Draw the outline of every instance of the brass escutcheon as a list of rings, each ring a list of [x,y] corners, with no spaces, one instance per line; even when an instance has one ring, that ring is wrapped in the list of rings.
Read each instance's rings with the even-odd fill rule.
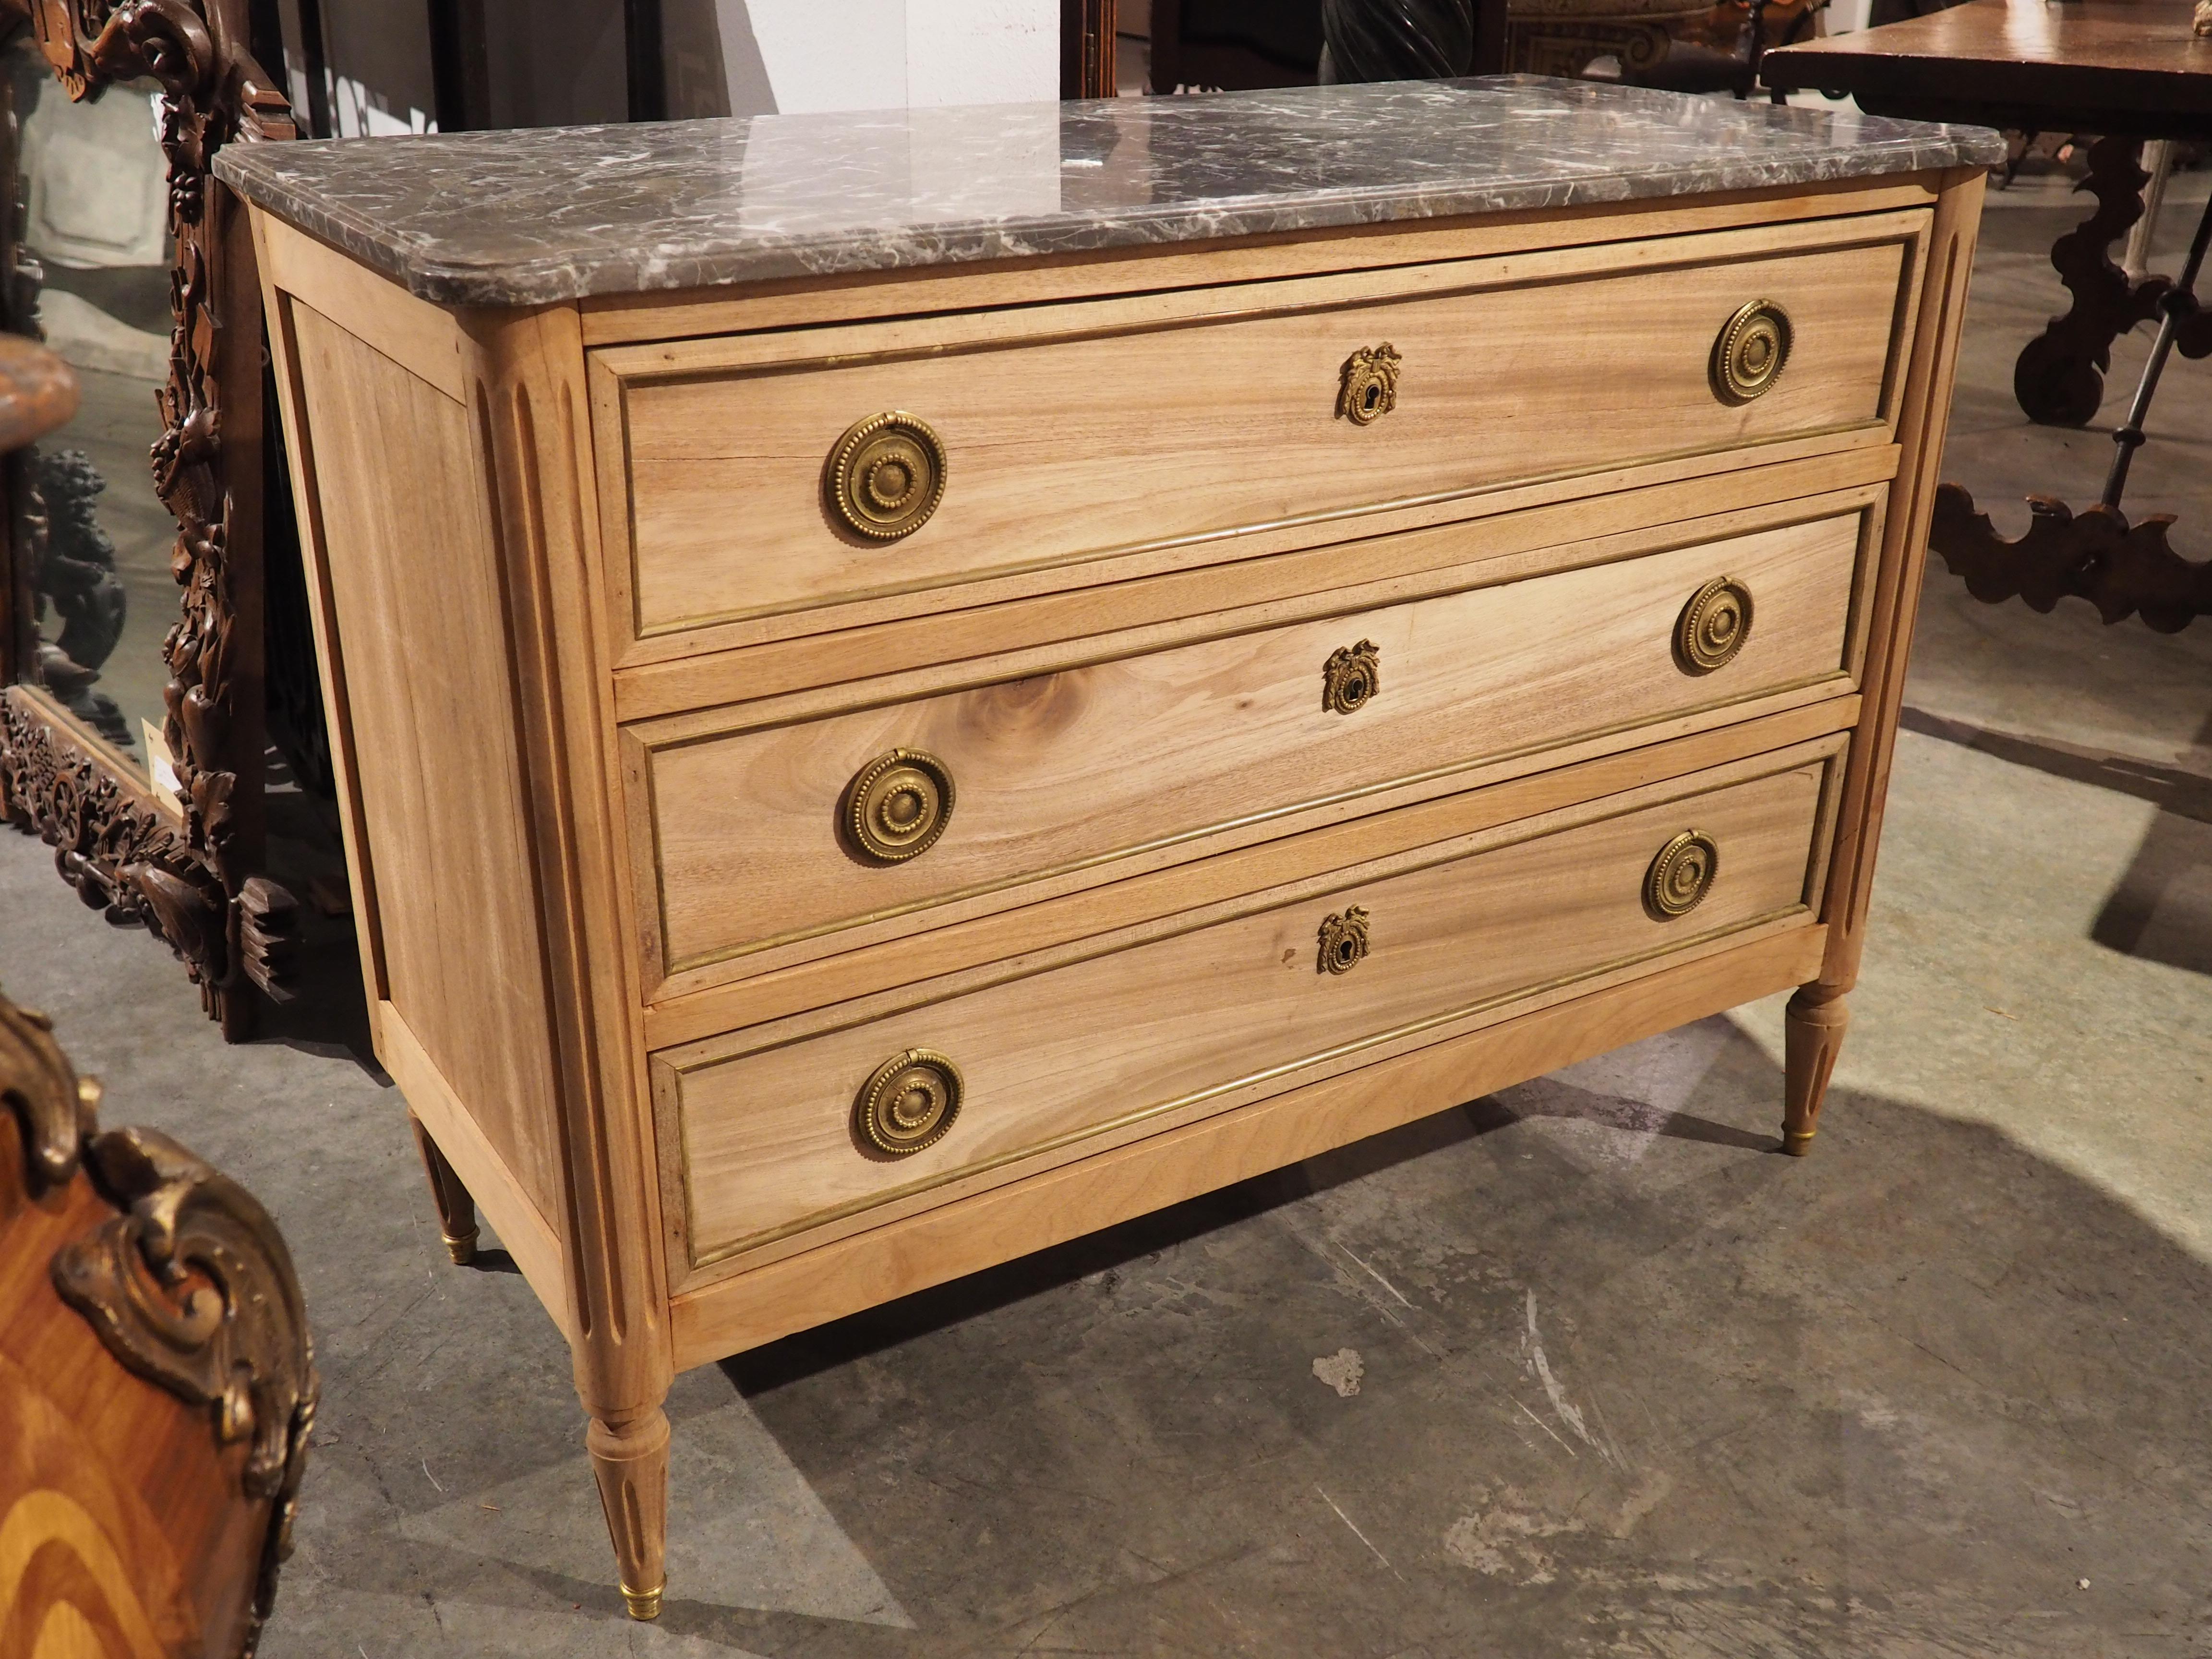
[[[927,422],[902,411],[891,410],[872,416],[850,427],[831,450],[826,465],[825,488],[830,503],[844,526],[869,539],[890,541],[911,534],[928,520],[944,496],[948,466],[943,443]]]
[[[1747,586],[1733,578],[1722,575],[1704,583],[1686,603],[1678,619],[1673,644],[1678,665],[1686,674],[1699,675],[1712,672],[1729,663],[1746,642],[1753,624],[1753,600]]]
[[[1379,690],[1379,646],[1364,638],[1353,646],[1337,648],[1324,663],[1323,711],[1348,714],[1363,708]]]
[[[1401,358],[1389,342],[1355,350],[1343,365],[1336,415],[1362,427],[1371,423],[1394,409]]]
[[[1780,305],[1762,298],[1742,306],[1729,320],[1716,340],[1710,369],[1715,394],[1728,404],[1746,404],[1766,392],[1784,368],[1794,337],[1790,320]]]
[[[1671,838],[1653,859],[1644,882],[1644,903],[1656,920],[1666,921],[1680,917],[1695,908],[1709,892],[1717,871],[1717,847],[1712,839],[1700,831],[1687,829]]]
[[[888,1157],[905,1157],[922,1151],[941,1139],[951,1128],[960,1106],[964,1083],[957,1066],[945,1055],[927,1048],[910,1048],[882,1063],[862,1087],[854,1103],[855,1130],[868,1146]]]
[[[1318,931],[1317,973],[1340,975],[1347,973],[1367,955],[1369,949],[1369,913],[1362,907],[1352,906],[1340,915],[1332,914],[1325,918]]]
[[[842,825],[857,851],[884,864],[905,861],[925,853],[939,839],[950,820],[955,800],[954,780],[944,762],[924,751],[901,748],[880,755],[860,769],[848,786],[841,811]]]

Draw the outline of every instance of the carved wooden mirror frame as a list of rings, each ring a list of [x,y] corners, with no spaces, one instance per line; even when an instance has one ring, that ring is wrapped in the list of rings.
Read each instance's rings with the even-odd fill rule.
[[[268,465],[263,404],[264,357],[257,272],[244,208],[212,179],[211,161],[225,143],[282,141],[296,136],[289,103],[249,51],[249,0],[0,0],[0,41],[13,42],[27,19],[46,59],[72,100],[93,99],[113,83],[151,76],[164,90],[161,143],[168,163],[168,223],[173,237],[170,378],[157,397],[165,430],[150,453],[156,492],[179,526],[170,567],[180,587],[180,616],[167,634],[164,739],[174,761],[181,816],[160,804],[140,771],[28,681],[33,634],[23,538],[41,533],[24,467],[9,468],[8,532],[0,544],[0,815],[53,846],[61,878],[116,924],[143,924],[174,949],[228,1037],[245,1036],[262,997],[283,1000],[295,918],[292,897],[264,874],[264,693],[263,555]],[[8,181],[0,242],[9,327],[24,328],[35,290],[25,276],[16,190],[16,118],[11,106],[0,122],[0,172]]]

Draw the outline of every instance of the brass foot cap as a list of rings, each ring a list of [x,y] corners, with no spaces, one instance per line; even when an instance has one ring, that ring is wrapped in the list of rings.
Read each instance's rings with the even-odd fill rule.
[[[472,1232],[461,1237],[442,1236],[453,1265],[466,1266],[472,1261],[477,1249],[478,1234]]]
[[[1802,1158],[1808,1155],[1815,1132],[1811,1130],[1799,1131],[1784,1130],[1783,1139],[1783,1150],[1790,1155]]]
[[[663,1589],[659,1587],[645,1591],[634,1590],[625,1583],[620,1588],[629,1618],[642,1621],[650,1621],[657,1619],[660,1613]]]

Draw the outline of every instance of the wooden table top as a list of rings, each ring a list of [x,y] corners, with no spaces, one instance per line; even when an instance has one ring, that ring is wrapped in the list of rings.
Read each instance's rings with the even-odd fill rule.
[[[2212,39],[2193,33],[2191,0],[1971,0],[1969,3],[1925,16],[1769,52],[1762,58],[1762,77],[1770,88],[1850,93],[1868,112],[1996,125],[2158,137],[2212,136]]]
[[[76,412],[79,398],[78,382],[68,364],[46,346],[22,336],[0,333],[0,453],[13,451],[64,423]]]

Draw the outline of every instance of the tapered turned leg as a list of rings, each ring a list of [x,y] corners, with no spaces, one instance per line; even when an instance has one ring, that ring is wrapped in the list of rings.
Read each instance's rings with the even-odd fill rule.
[[[455,1265],[468,1265],[473,1259],[479,1236],[475,1204],[471,1194],[419,1120],[410,1116],[410,1122],[426,1169],[441,1221],[443,1240]]]
[[[670,1426],[657,1404],[628,1420],[594,1418],[587,1429],[586,1441],[620,1571],[621,1588],[628,1612],[634,1620],[650,1620],[659,1616],[665,1579]]]
[[[1814,984],[1802,987],[1792,996],[1785,1012],[1785,1109],[1783,1150],[1795,1156],[1807,1156],[1850,1017],[1843,989]]]

